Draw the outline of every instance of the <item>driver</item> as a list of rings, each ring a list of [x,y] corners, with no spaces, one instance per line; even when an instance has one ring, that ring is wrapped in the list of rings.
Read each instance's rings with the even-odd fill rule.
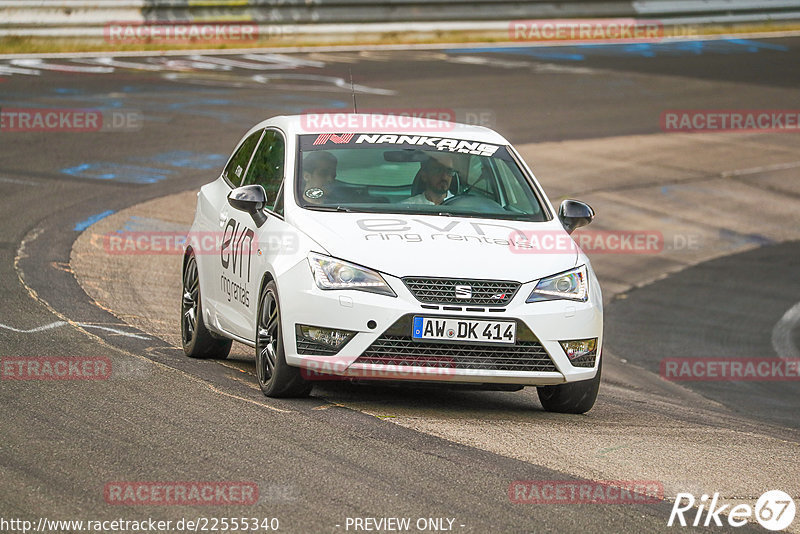
[[[406,204],[439,205],[452,196],[449,190],[455,172],[453,155],[445,153],[425,153],[429,157],[421,163],[420,167],[419,178],[425,190],[421,193],[400,202]]]

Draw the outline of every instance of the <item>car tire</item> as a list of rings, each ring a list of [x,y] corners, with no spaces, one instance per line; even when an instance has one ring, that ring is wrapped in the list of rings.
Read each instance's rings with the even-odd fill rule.
[[[191,251],[184,262],[181,310],[181,336],[184,353],[191,358],[206,359],[212,358],[221,359],[226,359],[231,349],[232,340],[221,338],[214,335],[205,327],[201,304],[199,276],[196,259]]]
[[[270,281],[264,287],[259,298],[258,311],[256,325],[256,374],[259,385],[265,396],[278,398],[285,397],[303,397],[308,396],[313,386],[302,378],[300,368],[289,366],[286,362],[281,326],[281,318],[277,287],[274,281]]]
[[[596,374],[592,379],[558,385],[544,386],[537,387],[537,391],[540,402],[546,411],[561,413],[580,414],[587,412],[593,407],[597,396],[601,379],[602,361],[601,357]]]

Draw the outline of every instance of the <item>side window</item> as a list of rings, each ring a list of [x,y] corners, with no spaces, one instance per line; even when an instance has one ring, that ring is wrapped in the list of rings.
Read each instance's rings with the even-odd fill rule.
[[[283,137],[279,132],[272,130],[267,130],[254,156],[242,185],[261,184],[265,189],[270,206],[274,206],[283,178],[285,145]]]
[[[231,182],[234,186],[238,186],[241,182],[243,176],[255,148],[263,131],[257,131],[249,136],[242,144],[233,156],[224,170],[223,174],[227,180]]]

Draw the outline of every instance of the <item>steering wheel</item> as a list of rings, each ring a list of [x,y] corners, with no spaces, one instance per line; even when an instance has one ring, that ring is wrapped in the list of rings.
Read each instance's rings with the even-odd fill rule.
[[[461,194],[453,196],[443,201],[442,206],[452,206],[461,207],[472,210],[481,211],[504,211],[501,205],[493,200],[480,195],[465,193],[461,193]]]

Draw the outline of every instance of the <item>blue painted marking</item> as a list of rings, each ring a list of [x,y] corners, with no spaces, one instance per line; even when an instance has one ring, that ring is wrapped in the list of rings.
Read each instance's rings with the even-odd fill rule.
[[[559,46],[503,47],[447,49],[446,52],[450,54],[500,53],[533,57],[539,59],[581,61],[593,56],[611,57],[628,56],[645,57],[698,55],[706,53],[725,54],[757,53],[763,50],[786,52],[790,49],[786,46],[766,42],[742,39],[719,39],[721,40],[674,41],[647,43],[579,43],[573,45]]]
[[[135,108],[145,115],[148,122],[160,123],[170,121],[178,113],[209,117],[224,123],[240,123],[244,120],[252,120],[253,108],[264,109],[263,116],[270,116],[279,113],[297,114],[311,110],[350,109],[351,100],[288,94],[274,94],[266,98],[262,95],[256,98],[244,100],[234,91],[227,89],[218,89],[165,86],[137,86],[129,85],[121,88],[118,92],[125,94],[122,98],[91,94],[67,88],[56,88],[52,91],[60,96],[61,105],[48,105],[31,99],[30,93],[4,93],[7,105],[11,102],[17,107],[29,107],[33,108],[48,107],[63,107],[65,102],[70,102],[75,107],[105,111],[125,108],[133,105],[132,101],[125,99],[138,93],[157,94],[167,99],[156,101],[150,100],[136,101]]]
[[[626,45],[623,49],[625,53],[632,55],[639,55],[643,57],[653,57],[656,55],[649,43],[632,43]]]
[[[236,105],[238,102],[226,99],[183,99],[179,102],[175,102],[167,105],[166,110],[173,112],[177,111],[185,113],[190,113],[194,115],[214,118],[227,123],[230,119],[230,112],[216,111],[212,109],[206,109],[210,106],[229,108]]]
[[[423,317],[414,317],[413,322],[413,330],[412,337],[417,338],[421,338],[423,329]]]
[[[217,168],[226,161],[226,156],[222,154],[206,154],[182,150],[176,150],[155,155],[148,159],[153,162],[177,167],[198,169],[203,170]]]
[[[774,243],[773,240],[765,236],[758,234],[741,234],[741,233],[726,229],[720,229],[719,234],[722,239],[730,240],[741,243],[749,243],[756,244],[760,246],[765,246]]]
[[[785,52],[789,50],[788,46],[779,45],[772,43],[760,41],[756,41],[741,39],[728,39],[727,42],[734,43],[744,45],[756,49],[768,49]]]
[[[167,108],[173,110],[196,106],[228,106],[236,103],[227,99],[189,99],[167,105]]]
[[[74,231],[83,231],[93,224],[111,215],[116,212],[113,210],[108,210],[103,212],[93,215],[75,225]]]
[[[82,164],[74,167],[62,169],[61,172],[72,176],[102,180],[111,180],[124,183],[145,184],[156,183],[168,177],[174,171],[149,167],[100,162],[94,163]]]
[[[65,95],[72,95],[81,94],[82,90],[74,88],[55,88],[53,91],[58,94]]]
[[[187,225],[173,222],[157,218],[153,218],[134,216],[130,216],[128,220],[118,229],[114,231],[119,234],[134,232],[169,232],[175,234],[187,234],[191,228]],[[179,244],[184,242],[186,238],[180,238],[173,236]]]

